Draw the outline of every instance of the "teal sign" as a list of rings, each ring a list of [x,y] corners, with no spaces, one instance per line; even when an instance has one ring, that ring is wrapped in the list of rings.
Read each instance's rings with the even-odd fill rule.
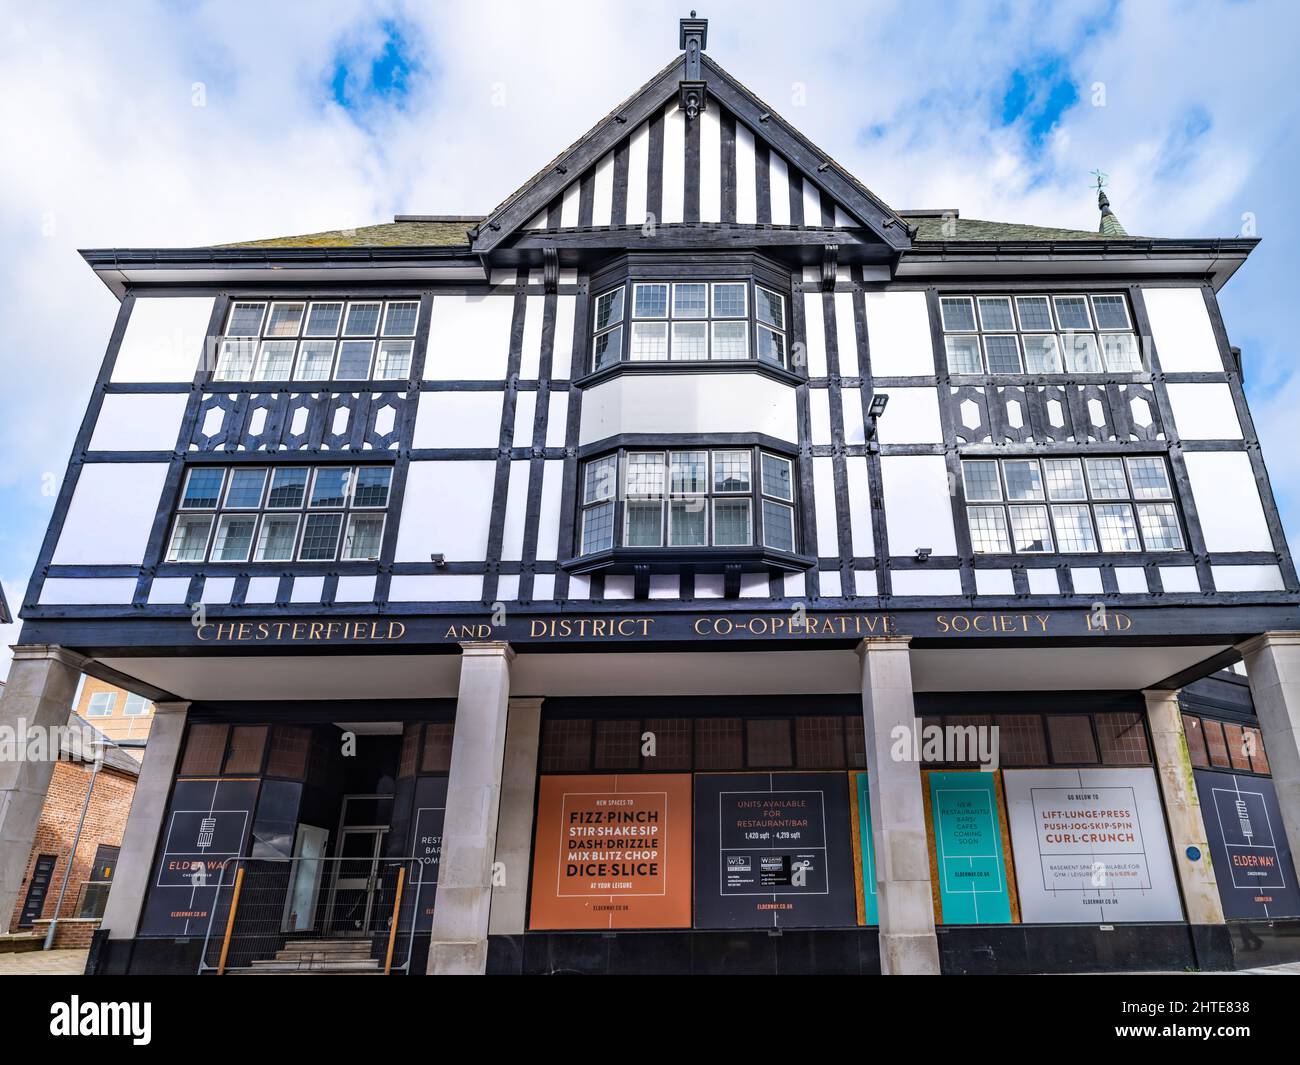
[[[931,771],[928,781],[943,923],[948,924],[1002,924],[1012,922],[1011,906],[998,813],[996,781],[992,773]]]
[[[859,771],[856,775],[856,790],[858,817],[858,827],[862,864],[862,895],[864,906],[865,924],[869,926],[878,925],[877,893],[877,882],[875,866],[875,858],[870,811],[870,799],[867,774]]]

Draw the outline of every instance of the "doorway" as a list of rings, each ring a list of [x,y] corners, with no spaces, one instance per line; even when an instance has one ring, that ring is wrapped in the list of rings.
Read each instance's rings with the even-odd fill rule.
[[[382,891],[381,867],[390,826],[388,821],[391,814],[392,796],[352,795],[344,797],[341,820],[324,926],[329,934],[339,936],[369,936],[381,924],[379,898]]]

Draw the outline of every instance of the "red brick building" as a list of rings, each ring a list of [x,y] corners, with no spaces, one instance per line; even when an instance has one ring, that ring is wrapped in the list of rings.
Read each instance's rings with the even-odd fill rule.
[[[52,917],[89,787],[94,786],[59,915],[60,919],[97,918],[102,912],[138,777],[138,762],[113,746],[104,744],[104,760],[96,774],[92,755],[82,753],[78,744],[64,742],[61,760],[56,763],[41,815],[17,905],[9,918],[10,930],[31,929],[34,923]],[[98,731],[74,713],[69,720],[73,728]]]

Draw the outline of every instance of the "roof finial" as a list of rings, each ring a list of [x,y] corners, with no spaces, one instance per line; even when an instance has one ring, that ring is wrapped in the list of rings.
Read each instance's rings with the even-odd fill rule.
[[[1098,233],[1105,236],[1127,236],[1126,231],[1110,207],[1110,201],[1104,190],[1109,176],[1099,170],[1089,172],[1095,177],[1098,200],[1098,205],[1101,215]]]
[[[679,19],[679,46],[684,52],[684,71],[679,87],[679,105],[691,121],[707,106],[707,84],[703,78],[701,56],[707,45],[708,19],[696,19],[696,12],[692,10],[689,18]]]

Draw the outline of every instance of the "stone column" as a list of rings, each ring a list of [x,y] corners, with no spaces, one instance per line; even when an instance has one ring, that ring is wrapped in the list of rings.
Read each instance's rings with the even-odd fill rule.
[[[515,656],[506,642],[462,644],[462,657],[440,865],[427,970],[431,974],[482,974],[486,969],[487,944],[509,692],[510,664]]]
[[[536,787],[542,698],[510,698],[509,703],[495,854],[495,861],[504,879],[497,883],[492,890],[489,932],[494,935],[519,935],[525,931],[530,860]]]
[[[1300,632],[1270,632],[1254,638],[1241,645],[1251,693],[1258,718],[1287,837],[1293,856],[1300,856]]]
[[[857,649],[862,665],[862,694],[872,827],[876,859],[881,965],[883,974],[938,974],[940,970],[932,900],[925,818],[919,764],[910,758],[896,761],[891,755],[896,729],[905,728],[910,752],[913,732],[920,725],[915,716],[909,656],[910,637],[864,640]]]
[[[118,860],[101,925],[113,940],[132,939],[137,935],[152,871],[153,863],[180,754],[190,703],[182,701],[155,702],[155,711],[122,841]]]
[[[0,696],[0,725],[13,732],[14,748],[0,756],[0,930],[7,930],[22,886],[41,811],[60,749],[57,733],[50,730],[67,726],[84,658],[58,645],[20,645],[13,647],[13,658],[6,686]],[[39,748],[32,743],[35,736],[40,734]]]
[[[1188,921],[1192,925],[1223,925],[1225,921],[1185,738],[1177,691],[1144,690],[1147,720],[1153,744],[1158,775]],[[1195,846],[1202,857],[1194,862],[1186,856],[1188,846]]]

